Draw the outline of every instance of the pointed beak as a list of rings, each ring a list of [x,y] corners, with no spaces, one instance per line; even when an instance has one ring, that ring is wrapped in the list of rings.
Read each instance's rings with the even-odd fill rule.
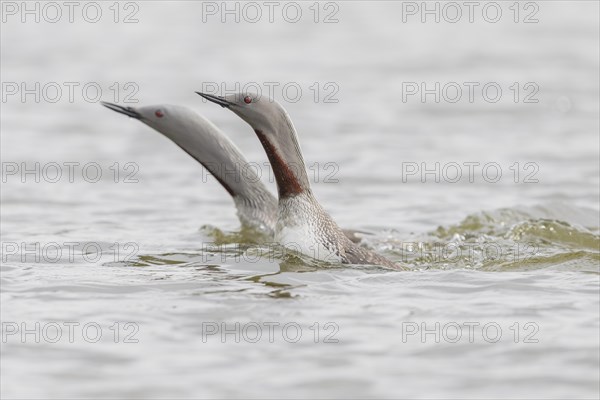
[[[206,99],[221,106],[225,108],[229,108],[230,106],[235,105],[234,103],[230,102],[224,98],[219,96],[212,95],[199,92],[196,92],[197,94]]]
[[[107,102],[101,102],[103,101],[99,102],[104,106],[116,112],[129,116],[129,117],[137,119],[141,119],[141,116],[134,108],[130,107],[125,107],[115,104]]]

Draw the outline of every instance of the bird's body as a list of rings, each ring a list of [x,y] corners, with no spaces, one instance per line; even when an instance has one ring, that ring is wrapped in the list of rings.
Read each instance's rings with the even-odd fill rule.
[[[233,111],[252,127],[266,152],[275,176],[279,195],[275,238],[282,246],[322,261],[356,264],[372,264],[393,267],[397,267],[393,262],[380,255],[358,246],[349,239],[317,201],[312,192],[295,129],[289,116],[283,107],[273,100],[266,98],[261,99],[249,94],[240,94],[221,97],[199,93],[203,97]]]
[[[331,220],[318,203],[314,201],[311,194],[305,193],[294,196],[283,197],[278,204],[278,218],[275,229],[275,240],[287,248],[292,249],[319,260],[331,262],[342,262],[343,260],[338,241],[340,233],[336,232],[337,225],[329,223]]]
[[[338,262],[352,264],[369,264],[396,267],[392,262],[381,256],[358,245],[350,239],[347,233],[339,228],[330,216],[315,199],[311,192],[307,192],[294,196],[286,197],[279,200],[278,209],[278,218],[275,230],[275,239],[285,247],[322,261],[331,262]]]

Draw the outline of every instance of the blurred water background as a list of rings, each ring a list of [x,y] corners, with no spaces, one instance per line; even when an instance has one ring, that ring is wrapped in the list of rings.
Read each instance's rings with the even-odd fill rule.
[[[239,2],[96,2],[102,13],[97,23],[89,22],[97,8],[84,2],[74,9],[72,23],[63,4],[61,20],[39,2],[3,2],[1,34],[2,280],[2,398],[485,398],[598,398],[600,369],[599,218],[599,4],[594,1],[497,2],[502,14],[494,24],[496,6],[478,2],[469,23],[468,8],[459,4],[460,20],[446,3],[426,2],[440,16],[422,14],[422,2],[314,2],[277,3],[271,24],[266,4],[257,2],[262,18]],[[399,262],[407,271],[321,265],[240,238],[233,202],[215,180],[179,148],[147,126],[100,107],[99,99],[127,105],[180,104],[192,107],[224,129],[252,162],[262,165],[262,180],[275,191],[264,153],[252,131],[232,113],[202,100],[193,91],[244,88],[268,90],[287,108],[297,128],[317,198],[341,226],[369,232],[362,244]],[[21,17],[23,4],[44,14]],[[239,8],[239,23],[221,7]],[[438,81],[440,90],[421,99],[421,85],[434,92]],[[62,177],[54,182],[53,162],[61,166]],[[462,98],[453,103],[455,87],[462,87]],[[463,176],[453,183],[457,164]],[[100,166],[102,177],[95,181],[95,166]],[[73,165],[73,180],[64,163]],[[469,102],[469,81],[475,86]]]

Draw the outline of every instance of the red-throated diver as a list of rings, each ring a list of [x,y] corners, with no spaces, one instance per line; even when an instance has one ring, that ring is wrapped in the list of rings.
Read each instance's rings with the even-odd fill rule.
[[[192,157],[210,171],[232,197],[236,206],[238,217],[243,226],[258,230],[273,237],[277,216],[277,200],[260,180],[253,168],[247,168],[249,164],[241,152],[223,132],[208,120],[187,107],[168,105],[160,105],[134,108],[121,106],[113,103],[101,102],[105,107],[117,112],[139,120],[162,134],[171,140]],[[360,242],[360,233],[366,233],[352,230],[343,230],[344,234],[354,242]]]
[[[275,226],[275,239],[283,246],[319,260],[352,264],[369,264],[396,267],[398,266],[384,257],[358,246],[347,238],[343,232],[317,201],[312,192],[295,130],[291,120],[284,108],[273,100],[265,97],[261,98],[251,94],[234,94],[223,97],[195,92],[206,99],[231,110],[252,127],[264,148],[270,161],[276,180],[279,197],[277,222]]]
[[[257,229],[269,235],[273,235],[277,214],[277,200],[263,184],[253,168],[247,168],[248,163],[240,151],[223,132],[208,120],[187,107],[168,105],[163,105],[140,107],[125,107],[110,103],[102,102],[105,107],[117,112],[139,120],[162,134],[171,140],[211,172],[232,197],[237,209],[237,214],[243,226]]]

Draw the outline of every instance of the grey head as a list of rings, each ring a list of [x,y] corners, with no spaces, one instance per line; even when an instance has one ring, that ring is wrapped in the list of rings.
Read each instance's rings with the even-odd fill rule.
[[[261,182],[254,168],[248,168],[248,162],[240,151],[222,131],[207,119],[187,107],[163,104],[159,105],[138,107],[126,107],[111,103],[101,102],[104,106],[114,111],[139,120],[167,137],[210,171],[233,198],[238,210],[238,215],[243,225],[250,226],[272,234],[276,220],[277,202],[275,198]]]
[[[305,165],[295,129],[291,120],[285,109],[278,103],[269,97],[256,95],[248,93],[231,94],[223,97],[197,92],[196,93],[208,100],[229,109],[250,125],[256,134],[264,148],[271,164],[275,175],[280,199],[301,194],[311,194],[310,186]]]

